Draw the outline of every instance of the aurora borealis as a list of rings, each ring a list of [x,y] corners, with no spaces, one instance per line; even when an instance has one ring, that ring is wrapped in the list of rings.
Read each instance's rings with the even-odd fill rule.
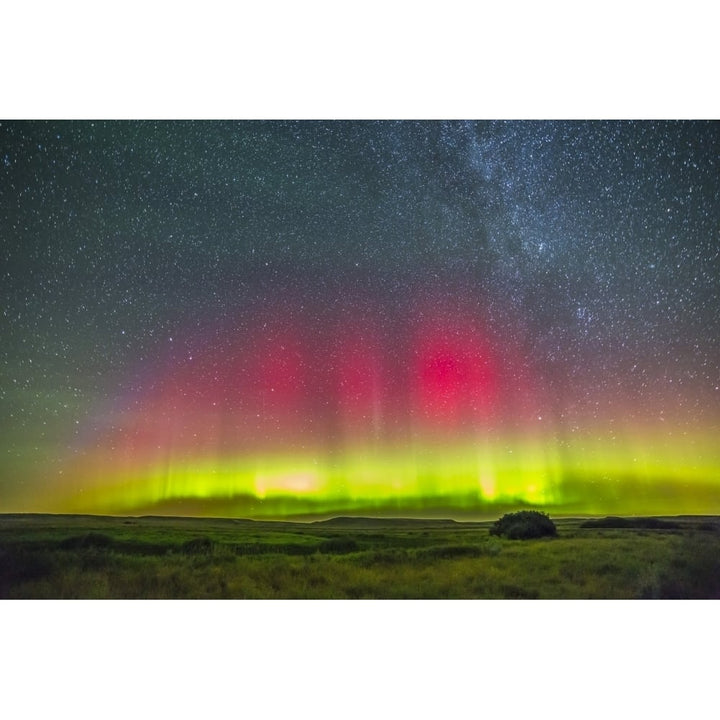
[[[560,513],[720,513],[720,126],[717,122],[350,122],[112,122],[10,122],[0,124],[0,221],[2,253],[0,512],[160,513],[282,518],[354,513],[470,517],[528,505]]]

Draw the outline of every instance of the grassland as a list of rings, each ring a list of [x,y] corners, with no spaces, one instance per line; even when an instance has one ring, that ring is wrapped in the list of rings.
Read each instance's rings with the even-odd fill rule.
[[[521,541],[489,536],[490,522],[458,523],[451,521],[341,518],[315,523],[264,522],[245,520],[153,517],[131,518],[80,516],[0,515],[0,598],[164,598],[259,598],[433,598],[555,599],[560,598],[720,598],[720,519],[705,517],[678,517],[667,523],[629,520],[591,524],[579,519],[556,519],[558,537]]]

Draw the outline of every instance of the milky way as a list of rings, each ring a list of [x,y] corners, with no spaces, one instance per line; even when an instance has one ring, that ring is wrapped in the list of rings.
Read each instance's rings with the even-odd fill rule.
[[[359,513],[473,516],[528,505],[562,513],[720,513],[720,124],[705,122],[76,122],[0,123],[1,360],[0,511],[209,514],[274,517]]]

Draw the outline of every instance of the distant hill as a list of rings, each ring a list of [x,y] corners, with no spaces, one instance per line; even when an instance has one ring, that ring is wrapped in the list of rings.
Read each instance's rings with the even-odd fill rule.
[[[681,525],[677,522],[664,520],[654,517],[627,517],[610,516],[602,518],[586,520],[579,526],[583,528],[608,528],[612,529],[621,528],[648,529],[680,529]]]
[[[435,528],[442,527],[456,527],[463,524],[451,519],[394,518],[388,518],[345,516],[341,516],[324,520],[316,521],[311,524],[316,525],[321,525],[325,527],[350,528],[371,527],[431,527]]]

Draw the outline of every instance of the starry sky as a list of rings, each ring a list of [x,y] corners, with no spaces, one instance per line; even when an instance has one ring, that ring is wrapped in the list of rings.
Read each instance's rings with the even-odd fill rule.
[[[161,121],[1,122],[0,127],[0,512],[156,513],[279,518],[358,514],[484,517],[512,508],[533,506],[557,514],[720,513],[720,126],[717,122]]]

